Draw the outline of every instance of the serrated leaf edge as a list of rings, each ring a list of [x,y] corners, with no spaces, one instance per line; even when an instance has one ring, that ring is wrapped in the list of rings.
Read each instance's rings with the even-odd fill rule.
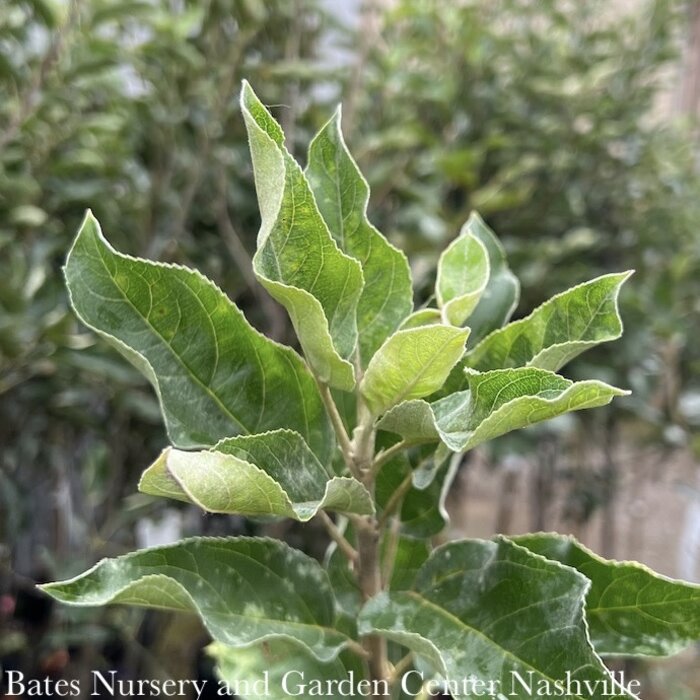
[[[320,379],[330,385],[343,390],[352,391],[356,385],[355,366],[337,352],[330,331],[330,325],[320,301],[307,290],[280,282],[269,278],[261,272],[257,263],[259,253],[271,231],[264,232],[262,226],[258,238],[258,249],[253,258],[253,266],[256,276],[267,289],[274,288],[283,289],[303,299],[313,307],[314,313],[319,319],[323,328],[321,332],[323,343],[330,349],[335,369],[331,368],[320,374]],[[240,107],[246,122],[279,150],[283,168],[285,172],[288,165],[297,169],[305,179],[304,172],[283,143],[277,143],[259,124],[246,105],[246,99],[250,96],[259,101],[247,80],[243,80],[240,98]],[[336,243],[319,211],[319,220],[324,227],[330,241],[340,255],[355,265],[362,281],[362,288],[364,288],[364,278],[361,266],[357,260],[345,254]],[[283,190],[277,199],[273,221],[277,220],[282,203]],[[318,207],[313,192],[309,186],[309,194],[318,212]],[[358,337],[357,335],[352,353],[357,352]],[[318,363],[314,369],[319,369]]]
[[[512,322],[494,330],[483,338],[477,345],[467,351],[464,358],[465,362],[469,362],[469,358],[478,351],[480,347],[493,337],[509,329],[525,324],[544,307],[551,304],[561,297],[583,287],[607,278],[619,277],[620,280],[613,293],[613,301],[618,329],[615,334],[602,340],[592,341],[575,340],[552,344],[541,350],[529,361],[524,366],[534,366],[538,357],[545,353],[557,348],[572,345],[579,344],[587,346],[596,345],[603,342],[609,342],[619,339],[623,333],[624,328],[622,319],[619,310],[619,294],[624,283],[636,271],[628,270],[621,273],[609,273],[587,280],[554,295],[546,300],[525,317]]]
[[[85,226],[88,222],[94,225],[98,238],[108,251],[117,258],[162,269],[178,270],[192,275],[205,284],[210,285],[222,298],[233,313],[239,314],[250,332],[279,349],[289,363],[299,362],[298,371],[305,367],[304,361],[292,348],[267,337],[251,325],[241,310],[236,306],[216,283],[205,276],[199,270],[174,263],[168,263],[148,260],[117,251],[105,237],[99,222],[90,209],[87,209],[84,218],[72,243],[62,269],[70,305],[76,315],[85,326],[120,349],[125,355],[137,358],[141,369],[155,390],[162,416],[168,416],[162,397],[159,380],[151,364],[143,354],[132,348],[115,336],[94,326],[86,320],[78,310],[73,299],[73,292],[67,276],[67,267]],[[251,434],[223,404],[219,398],[214,395],[207,389],[211,396],[241,428],[245,434]],[[166,431],[171,442],[175,442],[167,419],[165,423]]]
[[[328,588],[334,598],[333,589],[327,573],[313,558],[277,539],[268,537],[230,537],[197,536],[183,539],[172,545],[157,545],[137,550],[118,557],[122,561],[137,556],[167,548],[174,548],[191,543],[206,542],[224,543],[234,541],[260,542],[282,548],[286,548],[319,567],[328,584]],[[289,635],[272,633],[264,635],[251,642],[240,644],[225,643],[225,645],[234,648],[248,648],[270,639],[282,639],[289,640],[310,653],[321,662],[332,661],[343,650],[353,645],[353,641],[337,629],[324,626],[278,620],[270,620],[274,622],[283,622],[291,625],[295,624],[326,631],[344,639],[333,651],[331,655],[320,655],[296,638]],[[180,589],[191,602],[194,610],[206,626],[205,618],[201,610],[192,597],[180,583],[164,574],[147,574],[131,582],[114,592],[110,597],[88,605],[74,601],[60,600],[64,604],[73,607],[93,607],[110,604],[116,597],[128,592],[145,580],[157,580],[166,579]],[[65,580],[43,584],[37,584],[38,589],[54,597],[52,590],[75,582],[90,575],[112,558],[104,557],[84,572]],[[159,606],[149,604],[149,607],[159,608]],[[160,609],[171,609],[164,606]],[[338,606],[334,603],[334,610]]]

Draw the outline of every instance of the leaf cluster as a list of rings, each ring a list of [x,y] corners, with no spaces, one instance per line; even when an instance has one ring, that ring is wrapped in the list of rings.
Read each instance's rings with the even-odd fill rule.
[[[562,682],[568,676],[584,685],[572,697],[592,698],[632,696],[614,683],[601,654],[666,655],[698,639],[700,593],[695,585],[665,579],[638,565],[602,560],[570,539],[552,535],[456,541],[432,550],[429,538],[444,527],[443,502],[463,453],[493,438],[568,412],[602,406],[626,392],[597,380],[571,381],[557,372],[585,350],[622,335],[617,296],[629,273],[603,275],[556,295],[523,319],[509,322],[520,292],[496,235],[473,213],[439,259],[434,305],[414,309],[411,274],[406,259],[367,219],[368,186],[344,143],[339,110],[313,138],[304,170],[287,150],[281,126],[244,81],[240,105],[248,134],[261,220],[252,268],[258,282],[288,311],[301,352],[268,339],[251,326],[236,305],[202,273],[178,265],[157,263],[119,253],[107,242],[95,217],[88,212],[68,256],[65,272],[72,305],[80,318],[144,374],[155,389],[172,443],[144,473],[139,489],[148,494],[194,503],[207,512],[323,521],[333,544],[323,565],[278,541],[261,538],[198,538],[105,560],[74,579],[42,587],[55,598],[74,605],[133,604],[196,612],[211,634],[222,674],[236,679],[261,677],[271,654],[287,665],[293,658],[310,679],[366,678],[397,694],[409,669],[420,670],[426,682],[443,684],[455,699],[470,696],[458,681],[472,676],[510,688],[513,676],[530,674],[540,684]],[[509,697],[529,697],[521,687]]]

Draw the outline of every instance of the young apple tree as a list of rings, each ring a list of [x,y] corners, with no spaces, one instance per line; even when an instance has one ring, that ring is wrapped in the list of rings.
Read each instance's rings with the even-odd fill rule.
[[[556,295],[524,319],[509,323],[520,288],[494,235],[475,213],[439,258],[433,306],[414,310],[411,277],[406,259],[367,219],[368,186],[342,140],[339,110],[312,140],[305,171],[287,152],[281,128],[245,82],[240,103],[248,132],[261,218],[253,266],[256,278],[289,313],[302,353],[263,337],[216,285],[194,270],[130,257],[113,250],[89,212],[68,256],[64,274],[77,316],[144,373],[157,393],[172,444],[143,472],[141,492],[195,504],[207,512],[323,521],[333,543],[323,564],[277,540],[256,537],[194,538],[101,561],[76,579],[44,585],[44,591],[67,604],[89,606],[119,603],[196,612],[208,630],[221,677],[235,683],[240,697],[402,697],[446,691],[456,698],[503,694],[520,700],[545,691],[583,700],[632,697],[632,692],[613,679],[600,657],[619,654],[661,656],[676,652],[700,637],[700,587],[661,577],[641,565],[603,560],[570,538],[552,534],[454,541],[432,550],[430,540],[445,524],[443,501],[463,453],[500,435],[568,412],[601,406],[626,392],[594,379],[574,383],[556,372],[586,349],[621,336],[618,294],[629,273],[605,275]]]

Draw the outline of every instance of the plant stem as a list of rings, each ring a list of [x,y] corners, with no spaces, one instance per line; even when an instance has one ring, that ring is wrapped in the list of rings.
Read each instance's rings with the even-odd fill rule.
[[[325,406],[330,418],[346,465],[351,474],[357,478],[360,478],[353,458],[354,450],[328,385],[318,380],[316,380],[318,386],[321,398]]]
[[[325,511],[321,510],[318,514],[319,518],[324,525],[329,535],[338,546],[341,551],[351,563],[355,563],[358,558],[358,553],[343,535],[335,524]]]
[[[400,507],[406,494],[409,490],[412,484],[413,473],[409,472],[389,500],[386,505],[378,524],[380,529],[383,528],[388,521],[392,516]]]
[[[379,532],[374,522],[358,532],[358,578],[364,600],[368,600],[381,592],[382,588],[379,555]],[[369,635],[363,638],[363,645],[368,654],[368,663],[371,680],[385,680],[387,676],[387,647],[386,640],[378,635]]]
[[[359,585],[365,602],[382,592],[382,574],[379,550],[380,530],[376,517],[356,520],[358,557],[357,568]],[[365,403],[362,396],[358,392],[357,414],[358,424],[353,434],[352,447],[352,458],[354,469],[374,500],[375,496],[375,474],[372,469],[375,446],[374,418]],[[386,638],[373,634],[362,638],[363,645],[368,654],[368,665],[370,680],[384,681],[388,678],[389,668]]]
[[[409,669],[413,660],[413,653],[409,652],[397,662],[394,666],[389,679],[390,685],[395,685],[402,677],[405,671]]]
[[[408,448],[410,444],[408,440],[403,440],[382,451],[376,456],[372,466],[372,474],[373,478],[376,478],[382,466],[388,462],[393,458]]]

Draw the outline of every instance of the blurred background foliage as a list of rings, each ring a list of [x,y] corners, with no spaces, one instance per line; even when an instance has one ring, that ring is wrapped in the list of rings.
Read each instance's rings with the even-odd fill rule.
[[[543,514],[551,507],[553,476],[562,482],[561,520],[576,532],[600,510],[604,550],[615,553],[615,503],[624,478],[619,445],[666,456],[677,450],[698,454],[700,338],[700,197],[695,104],[679,112],[673,105],[680,64],[700,12],[689,0],[638,0],[629,11],[603,0],[468,0],[452,3],[429,0],[356,3],[313,0],[9,0],[0,6],[0,567],[0,628],[0,655],[41,675],[104,663],[130,674],[192,674],[190,657],[181,661],[157,631],[182,621],[121,610],[88,614],[44,609],[32,592],[34,580],[71,574],[102,556],[185,532],[230,532],[250,524],[199,515],[134,495],[138,474],[166,441],[153,393],[138,374],[79,325],[69,310],[60,269],[85,208],[92,208],[114,246],[134,254],[201,267],[241,306],[255,325],[279,340],[295,342],[282,312],[253,281],[249,267],[259,220],[245,135],[237,104],[240,80],[246,77],[281,120],[292,151],[303,159],[309,138],[341,99],[346,137],[372,187],[370,214],[380,229],[409,253],[420,304],[430,295],[437,253],[476,208],[503,240],[523,287],[519,317],[556,292],[609,270],[637,269],[622,298],[625,337],[570,367],[571,376],[596,376],[634,389],[633,397],[610,408],[501,441],[485,460],[502,481],[488,529],[512,527],[513,457],[531,460],[532,528],[561,524]],[[592,466],[580,458],[582,446],[593,442],[601,454]],[[692,471],[687,493],[698,488]]]

